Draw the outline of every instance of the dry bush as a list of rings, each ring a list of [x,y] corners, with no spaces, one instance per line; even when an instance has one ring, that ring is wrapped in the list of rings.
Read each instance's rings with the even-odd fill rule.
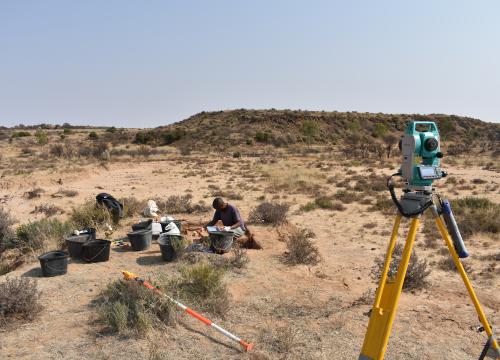
[[[428,284],[426,280],[432,271],[427,268],[428,264],[426,260],[419,260],[418,256],[413,249],[410,259],[406,275],[403,286],[403,290],[408,290],[406,291],[421,289],[427,287]],[[396,276],[398,268],[403,252],[403,247],[399,242],[395,247],[392,255],[392,259],[389,267],[388,278],[392,278]],[[384,265],[384,258],[380,257],[375,259],[375,264],[372,270],[372,278],[377,281],[380,279]]]
[[[39,187],[38,188],[34,188],[24,193],[24,197],[28,199],[33,199],[42,197],[41,196],[41,194],[45,192],[45,190]]]
[[[78,191],[74,190],[66,189],[67,190],[60,189],[55,193],[50,196],[55,197],[74,197],[78,195]]]
[[[249,221],[253,223],[262,223],[267,224],[278,225],[287,222],[287,214],[289,209],[289,205],[284,203],[272,202],[263,202],[251,211],[249,217]]]
[[[64,210],[61,208],[55,205],[45,204],[40,204],[42,205],[37,206],[36,205],[34,210],[30,212],[32,214],[41,213],[48,217],[55,216],[53,215],[59,214],[63,214]]]
[[[162,213],[169,214],[194,213],[202,213],[210,211],[211,208],[204,202],[201,200],[195,204],[192,203],[192,194],[187,194],[185,195],[173,195],[169,196],[166,200],[159,199],[155,199],[155,201],[158,205]]]
[[[360,195],[354,192],[343,190],[338,190],[333,196],[333,198],[340,201],[345,204],[349,204],[353,202],[357,201],[361,199]]]
[[[86,228],[90,228],[103,229],[107,226],[112,223],[114,218],[110,212],[105,206],[96,204],[97,203],[93,200],[90,199],[78,207],[74,208],[71,212],[69,218],[76,228],[81,229]]]
[[[379,211],[383,213],[384,214],[390,214],[394,213],[394,210],[396,207],[390,197],[382,196],[377,196],[375,203],[369,209],[369,210],[374,211]]]
[[[447,254],[444,258],[439,261],[438,264],[439,268],[445,271],[458,271],[452,258],[451,255]],[[467,273],[471,273],[472,269],[471,265],[467,262],[461,261],[461,263]]]
[[[2,208],[0,208],[0,255],[7,246],[7,242],[9,242],[12,236],[12,231],[11,227],[14,223],[14,221],[11,217],[9,213]]]
[[[247,250],[239,246],[233,246],[232,253],[232,257],[229,262],[230,266],[237,269],[242,269],[246,267],[250,260],[247,254]]]
[[[8,278],[4,283],[0,284],[0,328],[4,328],[12,324],[15,320],[31,321],[38,315],[42,308],[39,302],[40,294],[37,288],[37,284],[34,280],[24,277],[18,278]]]
[[[350,307],[354,307],[364,305],[369,305],[373,304],[374,299],[375,295],[374,291],[371,289],[369,289],[362,293],[360,297],[355,300],[351,303]]]
[[[220,189],[214,189],[211,193],[212,196],[215,197],[220,197],[225,198],[231,200],[243,200],[243,196],[235,191],[229,190],[224,191]]]
[[[290,325],[286,325],[282,326],[279,326],[275,328],[269,327],[269,326],[264,329],[260,335],[261,341],[270,351],[277,354],[277,359],[289,359],[293,354],[294,349],[299,346],[298,337],[299,339],[299,331],[295,328]]]
[[[169,287],[175,295],[188,303],[193,307],[205,311],[224,317],[229,309],[230,299],[227,287],[223,280],[224,270],[216,267],[204,261],[189,267],[181,268],[179,277],[171,281]]]
[[[500,204],[495,203],[486,198],[466,197],[452,201],[452,208],[461,232],[465,238],[469,237],[473,234],[481,232],[496,234],[500,233],[500,221],[499,223]]]
[[[132,217],[136,215],[141,214],[144,209],[146,206],[147,202],[142,200],[138,200],[138,199],[132,196],[128,197],[127,197],[119,199],[119,200],[123,205],[123,209],[125,216],[130,217]]]
[[[293,228],[286,238],[285,241],[287,248],[287,250],[283,256],[283,261],[288,264],[293,265],[302,264],[311,265],[315,265],[320,261],[320,257],[318,247],[310,240],[316,236],[312,231],[305,229]]]
[[[98,312],[99,320],[103,323],[113,332],[121,334],[144,335],[154,328],[174,324],[176,319],[173,304],[168,300],[151,290],[134,281],[116,280],[109,283],[101,295],[98,307]]]
[[[15,235],[8,247],[21,249],[27,251],[31,251],[38,252],[38,250],[45,250],[49,248],[61,248],[63,245],[66,237],[73,229],[72,225],[67,222],[62,222],[56,219],[43,219],[38,221],[30,222],[20,225],[16,230]]]

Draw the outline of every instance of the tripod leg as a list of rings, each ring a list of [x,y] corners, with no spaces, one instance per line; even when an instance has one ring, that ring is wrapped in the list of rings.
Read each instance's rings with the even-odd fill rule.
[[[435,221],[452,257],[455,265],[464,283],[478,315],[479,319],[491,341],[491,348],[497,352],[497,360],[500,360],[500,348],[486,317],[473,288],[471,283],[459,258],[455,250],[449,234],[439,214],[435,205],[434,204],[431,208]]]
[[[371,312],[368,326],[359,360],[383,360],[391,331],[404,281],[419,223],[419,218],[413,218],[410,226],[402,256],[395,279],[387,279],[387,274],[391,260],[401,216],[397,216],[386,257],[386,261],[374,305]]]

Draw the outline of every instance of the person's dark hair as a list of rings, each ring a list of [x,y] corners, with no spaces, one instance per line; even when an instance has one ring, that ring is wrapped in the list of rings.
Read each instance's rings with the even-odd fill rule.
[[[216,210],[221,208],[225,202],[223,198],[219,197],[218,197],[213,200],[213,204],[212,205],[215,210],[216,208]]]

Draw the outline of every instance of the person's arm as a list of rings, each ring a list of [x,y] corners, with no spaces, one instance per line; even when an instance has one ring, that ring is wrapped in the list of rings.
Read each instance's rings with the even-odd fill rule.
[[[220,219],[220,214],[219,210],[216,210],[214,214],[213,219],[203,227],[206,230],[208,226],[212,226],[216,224]]]

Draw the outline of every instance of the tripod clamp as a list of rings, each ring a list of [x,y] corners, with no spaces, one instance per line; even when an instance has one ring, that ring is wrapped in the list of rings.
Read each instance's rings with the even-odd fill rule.
[[[387,187],[390,193],[392,200],[396,206],[400,214],[405,217],[409,218],[421,215],[423,212],[433,205],[432,197],[432,193],[429,194],[421,191],[414,192],[406,191],[401,202],[398,199],[395,192],[395,187],[391,179],[395,176],[401,176],[401,171],[390,176],[387,180]]]

